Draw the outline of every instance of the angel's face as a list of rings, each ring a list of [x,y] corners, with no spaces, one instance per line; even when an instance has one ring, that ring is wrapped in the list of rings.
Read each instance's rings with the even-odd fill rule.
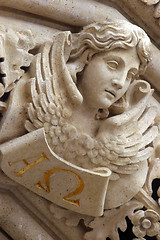
[[[122,97],[127,90],[134,76],[138,71],[140,63],[137,53],[136,48],[126,49],[128,50],[116,48],[118,49],[113,50],[109,52],[104,52],[96,54],[85,68],[83,75],[78,87],[81,92],[83,96],[84,102],[90,107],[98,109],[101,108],[108,108],[115,102]]]

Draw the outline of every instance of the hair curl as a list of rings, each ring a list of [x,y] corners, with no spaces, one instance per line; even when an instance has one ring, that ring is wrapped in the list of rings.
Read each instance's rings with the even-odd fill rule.
[[[90,61],[93,55],[100,52],[106,51],[110,51],[117,48],[127,49],[131,48],[136,47],[139,58],[141,63],[140,64],[139,72],[141,73],[144,72],[148,63],[151,59],[150,46],[150,40],[146,33],[139,27],[128,22],[129,21],[117,21],[113,22],[105,21],[94,23],[84,27],[82,31],[76,34],[73,34],[73,39],[72,43],[73,47],[71,52],[70,59],[74,61],[80,57],[85,51],[88,51],[88,61]]]

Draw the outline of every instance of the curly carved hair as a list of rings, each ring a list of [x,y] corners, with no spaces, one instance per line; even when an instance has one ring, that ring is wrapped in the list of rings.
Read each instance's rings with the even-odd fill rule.
[[[127,21],[119,21],[111,22],[107,21],[97,22],[84,27],[82,31],[76,34],[73,34],[73,38],[72,45],[73,47],[71,52],[70,59],[73,61],[79,58],[84,52],[88,51],[87,60],[90,61],[93,55],[100,52],[106,51],[110,51],[117,48],[127,49],[131,48],[136,47],[139,58],[141,62],[139,72],[144,72],[148,63],[151,59],[150,46],[150,40],[144,30],[137,26],[132,24]]]

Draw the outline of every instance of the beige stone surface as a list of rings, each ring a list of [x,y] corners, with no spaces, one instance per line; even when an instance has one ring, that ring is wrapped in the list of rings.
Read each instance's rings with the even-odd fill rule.
[[[120,1],[115,0],[107,1],[85,0],[80,1],[68,0],[61,1],[53,0],[46,1],[36,0],[25,1],[8,0],[0,2],[0,98],[0,111],[2,115],[0,125],[0,230],[0,238],[8,239],[7,235],[16,240],[43,240],[83,240],[104,240],[108,237],[112,240],[119,240],[118,228],[123,232],[127,229],[126,216],[130,219],[133,225],[132,231],[138,239],[144,239],[145,235],[160,239],[160,213],[159,202],[152,198],[152,182],[160,176],[159,135],[160,122],[159,67],[159,1],[150,0]],[[148,12],[152,18],[148,20]],[[156,190],[159,198],[158,186]]]
[[[20,240],[23,239],[36,240],[43,239],[52,240],[53,238],[37,223],[32,218],[28,213],[17,204],[15,200],[3,193],[1,193],[0,198],[1,204],[1,208],[0,219],[1,227],[14,239]]]
[[[8,7],[15,8],[19,10],[25,11],[42,16],[53,19],[57,21],[63,22],[69,24],[78,26],[82,26],[93,22],[103,20],[107,18],[110,18],[111,15],[115,15],[115,19],[123,18],[121,14],[117,11],[111,7],[106,6],[103,4],[99,2],[91,0],[83,0],[79,1],[65,0],[61,2],[57,0],[52,1],[52,0],[46,1],[48,2],[41,0],[29,0],[31,1],[23,0],[24,1],[18,0],[12,0],[4,1],[2,0],[0,4],[2,6]]]

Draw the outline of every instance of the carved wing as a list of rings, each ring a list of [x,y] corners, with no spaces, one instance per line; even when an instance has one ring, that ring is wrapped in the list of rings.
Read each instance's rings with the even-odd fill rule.
[[[28,107],[28,112],[29,120],[26,121],[25,127],[29,132],[34,130],[38,128],[44,127],[46,133],[48,133],[50,128],[58,125],[58,121],[65,119],[71,116],[72,112],[73,105],[81,103],[82,97],[77,88],[71,77],[65,62],[69,59],[71,39],[71,32],[64,32],[56,35],[54,41],[54,43],[50,42],[45,43],[40,53],[36,55],[30,69],[32,76],[34,76],[30,81],[31,98],[31,102]]]
[[[109,151],[107,157],[110,162],[110,168],[117,173],[121,173],[128,174],[137,167],[136,164],[142,161],[146,160],[152,155],[153,151],[152,142],[158,134],[158,127],[153,125],[157,112],[157,108],[154,106],[150,106],[149,103],[152,92],[148,83],[142,80],[140,81],[135,81],[131,86],[128,92],[126,97],[128,100],[130,108],[125,112],[119,115],[110,118],[106,120],[99,130],[97,137],[103,141],[106,147]]]

